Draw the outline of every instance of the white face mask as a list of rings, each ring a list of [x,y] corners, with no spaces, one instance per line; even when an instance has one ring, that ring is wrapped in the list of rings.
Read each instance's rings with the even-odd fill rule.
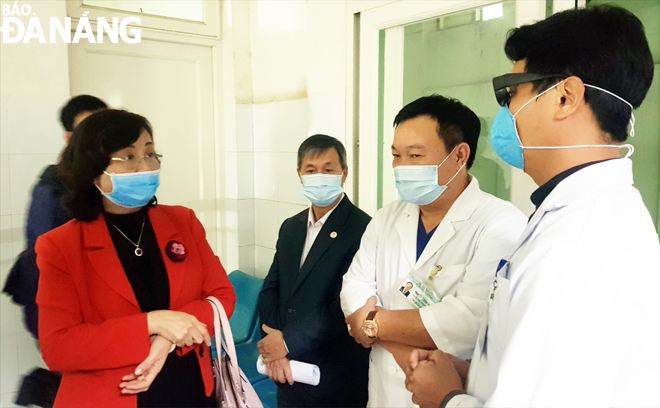
[[[444,160],[438,165],[403,165],[395,167],[394,170],[396,185],[401,200],[408,203],[419,205],[426,205],[436,201],[465,165],[465,162],[463,165],[445,185],[439,185],[438,180],[438,168],[449,158],[456,148],[454,148]]]
[[[341,186],[342,182],[343,174],[338,175],[317,173],[318,174],[305,175],[301,176],[303,187],[302,194],[318,207],[326,207],[332,204],[344,191],[343,187]]]

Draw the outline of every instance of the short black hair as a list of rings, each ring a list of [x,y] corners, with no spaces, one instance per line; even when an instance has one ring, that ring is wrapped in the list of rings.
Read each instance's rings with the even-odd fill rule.
[[[449,152],[461,143],[466,142],[471,150],[467,163],[467,169],[471,168],[476,155],[479,135],[481,128],[481,124],[476,114],[458,100],[434,94],[422,97],[406,105],[399,111],[394,120],[394,127],[408,120],[423,116],[428,116],[435,120],[438,124],[437,132]]]
[[[344,145],[337,139],[328,135],[316,134],[307,138],[299,147],[297,157],[297,166],[299,170],[302,165],[303,158],[307,156],[316,157],[324,153],[330,149],[335,149],[339,157],[339,159],[342,169],[347,169],[346,152]]]
[[[64,129],[69,132],[73,131],[73,124],[76,117],[81,113],[87,111],[93,112],[102,109],[106,109],[107,105],[103,101],[96,97],[89,95],[79,95],[69,100],[65,106],[61,109],[60,120]]]
[[[67,190],[64,199],[64,204],[76,220],[91,222],[95,220],[103,210],[102,196],[94,184],[95,179],[100,176],[110,163],[112,154],[133,144],[144,130],[153,136],[151,125],[145,117],[137,114],[122,110],[107,109],[99,111],[91,115],[73,130],[71,139],[63,152],[59,167],[59,174]]]
[[[567,77],[577,75],[584,83],[605,89],[619,96],[636,108],[642,103],[653,80],[653,60],[641,21],[630,12],[620,7],[608,5],[600,5],[591,7],[567,10],[553,15],[547,19],[511,30],[505,45],[505,53],[511,61],[526,60],[526,73],[557,74]],[[586,87],[584,97],[602,130],[610,135],[614,141],[623,142],[627,137],[627,126],[631,116],[631,108],[620,100],[602,91]],[[541,92],[562,79],[561,78],[535,82],[535,91]]]

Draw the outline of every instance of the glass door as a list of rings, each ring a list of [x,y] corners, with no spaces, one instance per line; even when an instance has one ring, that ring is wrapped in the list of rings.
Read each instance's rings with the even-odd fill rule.
[[[511,174],[510,167],[496,155],[489,143],[489,128],[499,108],[493,95],[492,77],[511,71],[511,64],[503,52],[503,46],[508,31],[516,26],[516,2],[509,1],[454,13],[399,27],[394,27],[382,30],[381,63],[379,67],[379,76],[382,80],[382,108],[378,109],[382,120],[379,127],[379,141],[382,147],[379,151],[381,158],[378,194],[378,208],[397,198],[391,168],[391,146],[393,138],[392,120],[398,109],[422,96],[437,94],[457,99],[474,111],[480,119],[482,128],[476,158],[470,173],[478,179],[482,190],[506,200],[510,200]],[[402,74],[400,78],[389,78],[388,71],[393,69]],[[385,115],[385,105],[391,107]]]
[[[627,141],[635,146],[635,152],[631,158],[633,162],[635,187],[639,190],[656,226],[656,231],[660,230],[660,0],[588,0],[587,7],[599,4],[613,4],[625,8],[637,16],[643,23],[651,51],[654,63],[654,77],[652,85],[644,101],[639,109],[635,111],[635,137]]]
[[[391,147],[394,131],[391,123],[400,108],[419,97],[436,93],[459,100],[474,111],[480,119],[482,127],[476,159],[470,173],[477,177],[483,190],[506,200],[510,200],[525,212],[532,212],[529,196],[536,186],[527,175],[505,164],[492,150],[489,140],[489,129],[499,108],[494,96],[491,83],[493,77],[510,71],[512,65],[505,55],[503,49],[508,31],[514,27],[544,18],[549,3],[545,0],[509,0],[496,2],[488,1],[398,2],[362,12],[360,30],[360,99],[359,199],[360,207],[372,214],[383,206],[397,199],[391,163]]]

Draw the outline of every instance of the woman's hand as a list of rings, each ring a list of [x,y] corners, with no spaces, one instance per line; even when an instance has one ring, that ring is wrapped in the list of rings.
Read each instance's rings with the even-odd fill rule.
[[[166,310],[160,310],[147,313],[148,323],[148,330],[150,335],[157,334],[161,336],[180,347],[189,346],[196,344],[206,343],[207,346],[211,347],[211,339],[205,324],[201,323],[195,316],[182,312]]]
[[[169,353],[172,349],[173,343],[161,336],[158,335],[153,338],[149,354],[145,360],[141,364],[137,366],[136,370],[132,373],[123,377],[120,386],[122,394],[136,394],[142,392],[147,391],[154,380],[163,367]]]

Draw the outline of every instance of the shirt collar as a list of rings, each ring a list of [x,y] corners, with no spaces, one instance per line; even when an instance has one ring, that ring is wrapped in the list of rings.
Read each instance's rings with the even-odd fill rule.
[[[558,184],[576,172],[594,164],[600,163],[611,159],[605,159],[586,163],[573,167],[558,174],[533,192],[530,198],[532,202],[538,210],[539,207],[547,197],[555,188]]]
[[[320,219],[318,221],[314,222],[314,218],[312,206],[310,206],[308,213],[308,220],[307,225],[309,229],[309,227],[318,226],[322,226],[327,220],[332,212],[336,209],[339,204],[343,199],[346,193],[342,193],[340,200],[338,200],[334,207],[329,211]]]

